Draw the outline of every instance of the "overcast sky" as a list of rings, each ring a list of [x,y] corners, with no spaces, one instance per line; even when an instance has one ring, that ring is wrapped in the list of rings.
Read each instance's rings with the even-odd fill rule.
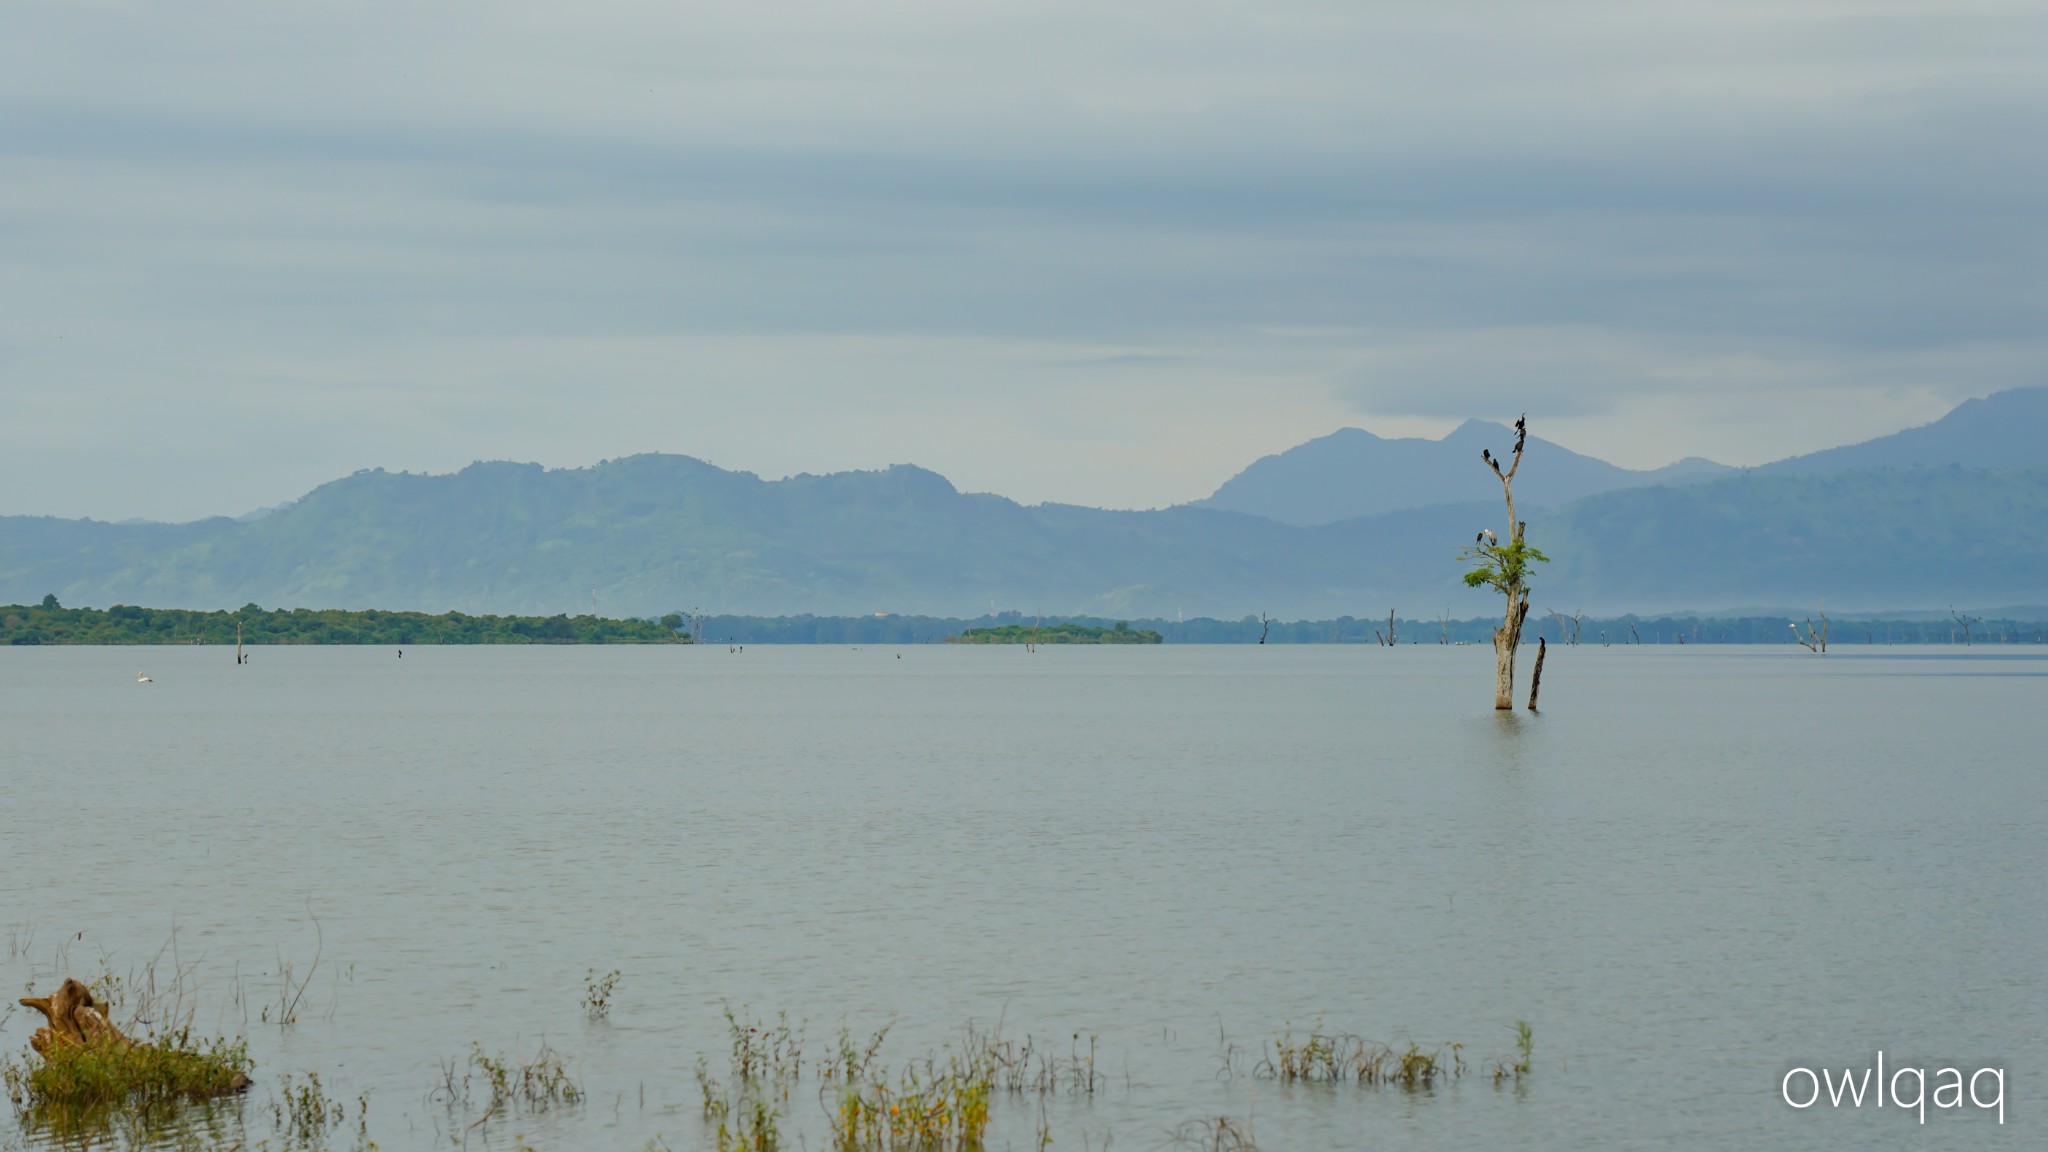
[[[359,467],[446,471],[483,457],[577,466],[638,451],[681,452],[769,476],[914,462],[1015,499],[1146,507],[1199,498],[1253,459],[1348,424],[1408,436],[1527,410],[1539,435],[1633,467],[1695,454],[1748,464],[1929,421],[1960,399],[2048,377],[2048,2],[1359,2],[1174,0],[977,2],[188,3],[10,0],[0,18],[0,512],[183,519],[276,503]]]

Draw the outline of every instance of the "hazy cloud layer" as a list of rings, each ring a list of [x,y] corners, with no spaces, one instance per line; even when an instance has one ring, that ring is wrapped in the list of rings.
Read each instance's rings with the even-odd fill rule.
[[[10,4],[0,22],[0,392],[11,436],[0,462],[0,511],[180,518],[271,503],[358,466],[445,470],[484,456],[576,464],[639,450],[681,451],[768,474],[915,461],[1019,499],[1146,505],[1196,498],[1253,458],[1350,422],[1407,435],[1528,409],[1546,436],[1632,466],[1700,453],[1743,464],[1882,432],[1999,387],[2043,382],[2048,309],[2048,5],[1989,3],[1039,3],[1023,4]]]

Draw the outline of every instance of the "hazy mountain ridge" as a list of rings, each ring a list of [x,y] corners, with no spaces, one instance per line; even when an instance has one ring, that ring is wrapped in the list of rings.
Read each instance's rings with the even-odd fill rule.
[[[1936,421],[1882,437],[1761,465],[1757,471],[1775,473],[1835,471],[1854,469],[1960,465],[1967,468],[2026,469],[2048,465],[2041,441],[2043,429],[2048,429],[2048,386],[2003,391],[1981,398],[1967,400]]]
[[[1256,461],[1193,506],[1245,512],[1297,525],[1313,525],[1433,504],[1497,498],[1498,484],[1477,458],[1484,447],[1503,457],[1512,447],[1513,431],[1499,424],[1470,419],[1440,439],[1378,437],[1362,429],[1347,428]],[[2025,469],[2048,464],[2038,444],[2038,430],[2048,427],[2048,387],[2011,390],[1967,401],[1933,423],[1866,441],[1765,464],[1753,471],[1779,473],[1954,465],[1982,469]],[[1554,507],[1600,493],[1659,485],[1695,483],[1731,476],[1742,470],[1693,456],[1658,469],[1634,472],[1532,436],[1529,452],[1543,463],[1517,478],[1517,501],[1531,508]]]
[[[1027,507],[994,495],[961,493],[941,475],[914,466],[767,481],[680,455],[641,455],[574,470],[493,461],[441,476],[359,471],[254,519],[122,524],[26,517],[0,517],[0,601],[30,602],[53,590],[70,604],[227,608],[244,605],[548,614],[597,611],[640,616],[693,607],[738,614],[903,612],[946,615],[998,607],[1100,615],[1373,616],[1388,610],[1490,611],[1487,597],[1461,586],[1456,553],[1481,526],[1500,527],[1499,485],[1476,460],[1480,445],[1507,450],[1508,430],[1471,421],[1441,441],[1396,441],[1342,433],[1302,446],[1324,452],[1360,445],[1457,461],[1460,483],[1433,490],[1414,477],[1381,486],[1377,499],[1427,503],[1308,527],[1199,504],[1138,513],[1058,505]],[[1846,611],[2038,601],[2048,582],[2048,546],[2011,529],[2048,515],[2048,469],[1963,467],[1952,459],[2013,460],[2048,389],[1976,400],[1935,424],[1777,466],[1729,473],[1710,463],[1673,465],[1666,485],[1534,439],[1518,489],[1535,540],[1556,562],[1538,573],[1538,604],[1609,612],[1811,603]],[[1931,460],[1940,466],[1839,469],[1829,463]],[[1258,495],[1257,464],[1239,491]],[[1624,487],[1563,498],[1622,478]],[[1971,443],[2004,436],[1982,453]]]
[[[1974,470],[1953,466],[1776,474],[1750,472],[1706,485],[1649,487],[1609,493],[1531,517],[1531,536],[1556,561],[1539,575],[1538,602],[1551,595],[1635,611],[1684,603],[1720,606],[1743,603],[1809,604],[1847,610],[1881,610],[1913,605],[2016,603],[2038,598],[2038,589],[2048,586],[2048,546],[2036,545],[2011,528],[2048,516],[2048,469]]]
[[[127,526],[36,518],[0,518],[0,601],[32,601],[53,590],[70,604],[136,603],[170,607],[291,606],[549,614],[590,611],[642,615],[695,607],[726,613],[946,613],[1000,607],[1110,615],[1374,615],[1387,609],[1486,612],[1489,598],[1461,586],[1456,551],[1500,515],[1497,502],[1430,506],[1307,528],[1202,507],[1128,513],[1057,505],[1028,508],[996,496],[960,493],[941,476],[915,467],[766,481],[680,456],[639,456],[569,471],[494,462],[439,476],[366,472],[331,483],[263,520]],[[1948,468],[1781,475],[1748,473],[1717,482],[1613,491],[1530,515],[1532,536],[1556,561],[1538,573],[1537,604],[1615,611],[1762,602],[1823,604],[1839,609],[2035,600],[2048,578],[2048,547],[2009,529],[2048,514],[2048,470],[1987,471]]]
[[[1258,460],[1193,506],[1261,515],[1290,525],[1309,526],[1431,505],[1499,498],[1499,484],[1479,461],[1482,448],[1501,456],[1511,453],[1514,431],[1499,424],[1469,419],[1441,439],[1382,438],[1362,429],[1348,428]],[[1544,463],[1518,478],[1517,496],[1532,508],[1558,505],[1603,492],[1650,484],[1698,482],[1735,470],[1695,456],[1653,471],[1632,471],[1531,436],[1528,451]]]
[[[1351,602],[1376,562],[1362,534],[1303,533],[1256,517],[1194,509],[1123,513],[1056,505],[1028,508],[996,496],[958,493],[942,476],[914,467],[765,481],[681,456],[638,456],[586,469],[545,471],[536,465],[479,464],[445,477],[366,472],[330,483],[272,515],[246,524],[220,519],[179,526],[125,526],[18,518],[0,519],[0,599],[34,597],[55,589],[69,602],[229,606],[244,604],[483,610],[486,605],[516,606],[520,612],[588,611],[594,589],[601,612],[646,614],[701,604],[724,612],[926,611],[985,603],[1042,601],[1046,609],[1124,611],[1137,601],[1212,613],[1280,595],[1306,604]]]

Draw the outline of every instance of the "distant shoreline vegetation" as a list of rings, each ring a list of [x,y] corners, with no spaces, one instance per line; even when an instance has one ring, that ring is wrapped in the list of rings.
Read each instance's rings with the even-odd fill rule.
[[[1046,625],[1011,624],[992,627],[970,628],[947,639],[950,644],[1161,644],[1165,638],[1157,631],[1131,629],[1126,621],[1117,621],[1113,627],[1094,626],[1069,621]]]
[[[657,620],[580,615],[524,616],[368,610],[268,610],[252,605],[230,612],[117,606],[103,610],[60,607],[48,596],[42,605],[0,606],[0,645],[233,644],[238,621],[246,644],[605,644],[690,643],[693,629],[709,641],[745,644],[836,645],[957,643],[1008,644],[1043,643],[1256,644],[1264,631],[1270,644],[1334,644],[1376,646],[1388,627],[1387,617],[1260,622],[1259,617],[1115,620],[1076,614],[1042,626],[1016,610],[972,618],[903,615],[815,616],[667,615]],[[1574,632],[1580,645],[1764,644],[1797,648],[1794,625],[1804,626],[1805,615],[1561,617],[1538,611],[1529,615],[1522,643],[1569,644]],[[1830,646],[2048,644],[2048,610],[2020,609],[2016,614],[1924,613],[1860,617],[1831,614]],[[1396,645],[1488,644],[1497,619],[1395,619]],[[1084,634],[1115,633],[1119,622],[1128,627],[1130,639],[1080,639]]]
[[[559,615],[549,617],[322,609],[264,610],[253,604],[232,612],[149,608],[119,605],[103,610],[61,607],[52,595],[40,605],[0,606],[0,645],[118,645],[235,644],[239,624],[244,645],[621,644],[690,643],[681,617],[674,614],[659,621]]]

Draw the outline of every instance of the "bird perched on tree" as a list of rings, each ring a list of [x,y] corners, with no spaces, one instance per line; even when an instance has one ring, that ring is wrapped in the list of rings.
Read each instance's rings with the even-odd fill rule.
[[[1497,543],[1497,538],[1491,530],[1486,529],[1482,529],[1475,538],[1475,543],[1483,543],[1490,544]]]
[[[1491,466],[1494,462],[1489,449],[1482,448],[1482,459]]]

